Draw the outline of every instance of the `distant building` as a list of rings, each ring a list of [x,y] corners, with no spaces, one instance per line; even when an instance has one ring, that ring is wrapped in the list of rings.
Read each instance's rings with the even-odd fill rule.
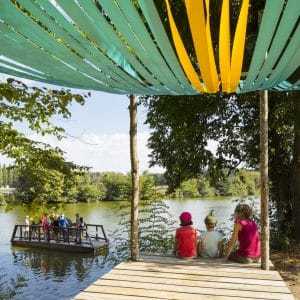
[[[3,194],[12,194],[14,193],[16,189],[11,187],[8,185],[0,187],[0,193]]]

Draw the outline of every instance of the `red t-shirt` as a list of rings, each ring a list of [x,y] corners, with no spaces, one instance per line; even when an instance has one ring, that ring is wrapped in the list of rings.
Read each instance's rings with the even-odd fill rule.
[[[195,257],[197,253],[197,231],[191,226],[182,226],[176,230],[176,234],[177,252],[178,256],[184,258]]]

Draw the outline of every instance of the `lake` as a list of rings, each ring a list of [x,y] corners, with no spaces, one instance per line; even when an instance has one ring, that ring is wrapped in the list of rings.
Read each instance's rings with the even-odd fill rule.
[[[54,300],[69,299],[112,268],[116,261],[110,260],[110,255],[93,257],[94,256],[49,251],[43,250],[34,250],[11,247],[10,240],[14,225],[18,223],[23,225],[26,214],[31,213],[22,206],[18,206],[11,210],[6,212],[4,207],[0,207],[0,299],[33,299]],[[186,210],[191,212],[193,216],[194,225],[202,231],[205,227],[203,221],[205,216],[213,209],[221,227],[228,226],[232,226],[231,216],[236,204],[232,199],[211,200],[199,199],[186,199],[182,200],[164,200],[169,207],[169,211],[172,217],[177,220],[181,212]],[[117,229],[121,217],[119,213],[120,202],[100,202],[98,203],[66,204],[63,209],[64,214],[74,220],[76,212],[83,216],[86,223],[103,224],[109,239],[112,247],[119,241],[114,240],[112,233]]]

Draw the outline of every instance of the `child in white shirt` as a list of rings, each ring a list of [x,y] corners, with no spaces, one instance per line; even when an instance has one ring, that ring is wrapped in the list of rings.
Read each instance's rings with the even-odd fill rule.
[[[211,212],[204,220],[207,230],[206,232],[202,233],[200,243],[199,241],[199,246],[198,251],[200,256],[207,258],[213,258],[220,257],[222,254],[223,242],[224,237],[223,234],[218,231],[215,230],[215,229],[217,223],[217,219],[215,217]]]

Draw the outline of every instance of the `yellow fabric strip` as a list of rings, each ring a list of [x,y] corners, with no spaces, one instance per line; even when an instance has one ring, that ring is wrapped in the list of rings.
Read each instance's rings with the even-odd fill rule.
[[[222,7],[221,17],[220,21],[219,44],[219,63],[220,71],[222,86],[222,92],[230,92],[231,88],[230,85],[230,71],[231,67],[230,56],[230,5],[229,0],[223,0]]]
[[[242,70],[243,60],[244,55],[245,41],[247,25],[248,14],[249,4],[249,0],[243,0],[237,25],[235,33],[232,51],[231,63],[230,88],[231,92],[235,92],[237,89],[239,83]]]
[[[205,0],[206,10],[207,14],[206,23],[206,32],[208,51],[210,66],[212,74],[212,79],[214,87],[216,87],[217,91],[219,90],[219,77],[217,71],[214,54],[214,52],[211,34],[210,17],[210,0]]]
[[[205,18],[203,0],[185,0],[185,4],[187,9],[187,13],[194,45],[198,61],[200,68],[201,75],[206,86],[208,92],[218,92],[219,81],[214,57],[212,42],[210,34],[210,24],[209,20],[206,22]],[[208,6],[207,13],[209,19],[209,8]],[[207,1],[206,5],[210,3]]]
[[[201,82],[198,75],[193,66],[191,62],[180,35],[173,17],[169,2],[169,0],[165,0],[167,8],[168,17],[170,25],[173,40],[179,60],[187,77],[195,89],[200,92],[206,92],[205,88]]]

